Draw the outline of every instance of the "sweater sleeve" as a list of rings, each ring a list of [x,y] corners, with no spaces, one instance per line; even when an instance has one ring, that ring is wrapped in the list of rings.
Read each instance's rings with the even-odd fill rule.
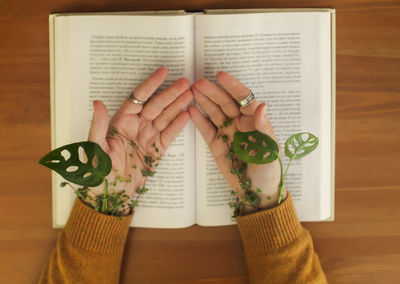
[[[74,203],[70,216],[66,225],[60,233],[58,237],[56,246],[53,250],[40,276],[39,283],[106,283],[110,284],[119,282],[120,268],[126,239],[133,214],[119,218],[120,217],[108,216],[97,212],[77,198]]]
[[[250,283],[322,283],[328,283],[320,264],[319,259],[314,250],[312,239],[309,233],[300,223],[296,214],[292,199],[289,193],[285,201],[277,207],[241,217],[237,218],[238,227],[241,235],[245,253]]]

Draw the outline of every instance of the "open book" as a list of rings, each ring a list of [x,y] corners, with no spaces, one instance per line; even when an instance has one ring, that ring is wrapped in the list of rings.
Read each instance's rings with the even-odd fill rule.
[[[283,9],[278,10],[213,10],[200,13],[186,13],[182,11],[171,11],[148,13],[58,14],[50,15],[50,50],[52,145],[53,149],[70,143],[86,140],[91,122],[93,100],[103,100],[112,115],[136,86],[159,66],[166,66],[169,70],[169,76],[161,90],[180,77],[186,77],[192,82],[203,77],[215,82],[215,76],[220,69],[229,72],[253,90],[258,100],[268,102],[268,113],[280,143],[284,143],[291,134],[302,131],[309,131],[319,137],[320,143],[316,151],[301,160],[295,161],[289,172],[286,186],[291,193],[301,221],[333,220],[335,100],[334,59],[334,9]],[[165,154],[153,177],[149,178],[146,185],[149,189],[140,199],[132,225],[138,227],[178,228],[194,225],[214,226],[233,224],[232,211],[228,204],[232,200],[231,189],[220,173],[205,143],[190,121]],[[65,225],[75,197],[72,191],[58,187],[63,178],[53,172],[53,227],[61,227]]]

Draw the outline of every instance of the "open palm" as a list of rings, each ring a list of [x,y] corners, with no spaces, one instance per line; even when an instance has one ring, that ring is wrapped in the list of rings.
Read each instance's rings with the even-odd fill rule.
[[[227,143],[232,143],[234,132],[239,131],[244,132],[257,130],[266,134],[272,137],[277,141],[271,125],[266,114],[267,105],[263,103],[260,104],[255,100],[246,107],[239,107],[235,100],[244,99],[249,93],[249,89],[228,73],[220,71],[217,75],[217,81],[224,89],[220,88],[211,82],[205,79],[198,80],[192,87],[193,94],[195,99],[211,120],[206,119],[196,107],[189,107],[190,116],[196,127],[200,132],[208,145],[218,167],[225,178],[234,191],[239,192],[240,186],[237,177],[231,173],[232,166],[232,162],[228,156],[228,148],[224,139],[218,139],[222,135],[227,135],[229,142]],[[278,197],[280,178],[280,166],[277,160],[272,163],[260,165],[249,164],[247,170],[247,176],[251,181],[253,189],[260,188],[262,192],[260,207],[263,208],[271,207],[276,204]],[[223,123],[231,118],[232,122],[228,127],[219,128]]]
[[[124,189],[131,198],[137,190],[143,186],[148,176],[152,175],[157,164],[162,155],[188,122],[189,118],[188,112],[183,110],[193,98],[192,92],[188,89],[190,85],[189,81],[183,78],[179,79],[157,95],[152,96],[169,74],[165,67],[160,67],[141,84],[134,89],[134,97],[138,100],[147,102],[143,105],[135,104],[128,97],[109,122],[107,107],[100,101],[95,101],[93,119],[88,140],[99,144],[112,160],[113,169],[107,178],[116,191]],[[98,194],[104,192],[104,185],[94,188],[94,193]]]

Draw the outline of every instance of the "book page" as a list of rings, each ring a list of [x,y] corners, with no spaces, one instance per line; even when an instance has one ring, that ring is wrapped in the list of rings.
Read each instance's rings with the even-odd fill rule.
[[[158,92],[179,78],[184,76],[193,81],[193,17],[188,15],[176,16],[103,16],[86,16],[56,17],[56,34],[61,26],[64,34],[68,34],[68,41],[56,41],[56,58],[61,59],[68,63],[68,69],[64,69],[65,66],[56,64],[56,84],[68,86],[65,91],[57,90],[55,95],[56,105],[56,146],[79,141],[86,140],[90,126],[92,114],[92,101],[101,100],[106,104],[111,115],[117,110],[123,101],[131,92],[139,84],[158,67],[165,66],[169,69],[169,75]],[[139,227],[160,227],[169,228],[191,226],[194,222],[194,127],[189,123],[167,151],[156,170],[156,174],[145,183],[150,190],[139,199],[132,225]],[[65,221],[68,213],[62,203],[72,203],[73,196],[68,199],[58,196],[55,214],[64,216],[61,221]],[[58,72],[66,73],[67,83],[62,77],[58,76]],[[62,190],[65,194],[65,189],[55,188],[57,192]]]
[[[328,217],[330,212],[330,200],[321,196],[330,196],[330,116],[331,77],[330,54],[330,12],[300,12],[298,13],[271,13],[224,15],[197,15],[195,20],[196,32],[196,80],[203,77],[215,82],[215,77],[218,71],[223,70],[231,73],[253,91],[259,101],[268,103],[268,114],[282,148],[287,138],[294,133],[305,131],[313,133],[319,137],[320,143],[316,151],[291,165],[286,182],[286,187],[291,193],[300,219],[304,221],[320,220]],[[202,224],[231,223],[227,213],[231,190],[219,172],[200,134],[196,133],[197,155],[196,173],[197,181],[197,222]],[[286,157],[284,169],[289,161]]]

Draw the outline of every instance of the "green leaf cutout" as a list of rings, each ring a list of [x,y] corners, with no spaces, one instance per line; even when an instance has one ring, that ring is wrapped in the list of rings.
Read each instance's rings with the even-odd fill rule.
[[[279,152],[279,148],[276,142],[269,136],[265,134],[258,131],[253,131],[249,132],[235,132],[232,147],[235,153],[244,161],[250,163],[257,164],[261,164],[270,163],[277,159]]]
[[[292,135],[288,138],[285,143],[285,155],[291,159],[292,160],[301,158],[307,155],[313,151],[314,150],[315,150],[318,145],[319,141],[317,137],[312,134],[308,132],[303,132]]]
[[[112,166],[111,159],[101,148],[98,144],[91,142],[79,142],[77,143],[69,144],[53,150],[40,159],[39,163],[55,171],[68,181],[83,186],[97,186],[101,184],[106,176],[110,173]],[[79,155],[79,148],[81,148],[81,158],[83,161],[80,160]],[[86,162],[84,162],[83,152],[86,153]]]

